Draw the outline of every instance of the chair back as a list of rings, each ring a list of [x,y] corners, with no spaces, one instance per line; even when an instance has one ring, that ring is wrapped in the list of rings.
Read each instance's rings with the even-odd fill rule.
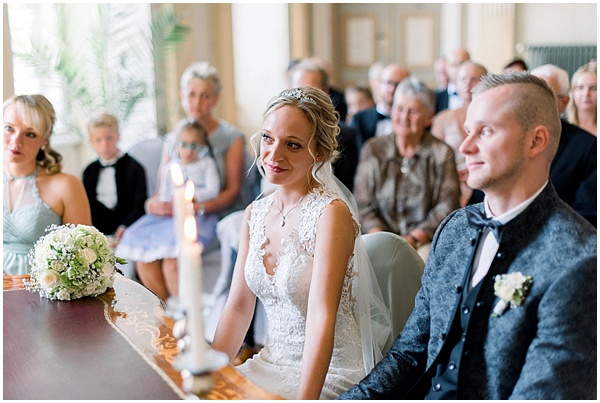
[[[155,193],[158,180],[158,173],[162,157],[164,142],[161,138],[152,138],[143,140],[135,144],[129,149],[127,153],[142,165],[145,170],[147,185],[147,196],[150,197]]]
[[[389,232],[379,232],[361,235],[363,240],[386,305],[390,311],[392,320],[392,332],[384,348],[384,355],[395,339],[401,332],[414,307],[416,295],[421,286],[421,277],[423,273],[425,264],[421,257],[407,241],[396,234]]]

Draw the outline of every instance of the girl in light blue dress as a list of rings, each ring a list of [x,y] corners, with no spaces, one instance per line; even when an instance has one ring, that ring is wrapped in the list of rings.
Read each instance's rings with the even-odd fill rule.
[[[186,121],[178,128],[176,145],[177,157],[162,167],[156,194],[146,202],[147,213],[126,229],[115,251],[117,256],[136,262],[136,269],[141,282],[161,299],[166,300],[170,295],[178,296],[177,258],[178,254],[176,230],[172,210],[172,200],[176,187],[171,176],[171,165],[176,164],[181,166],[185,179],[191,180],[195,184],[194,208],[198,234],[197,242],[206,247],[214,238],[218,218],[216,214],[204,214],[202,207],[204,201],[217,197],[220,189],[220,183],[218,169],[207,141],[207,134],[203,126],[194,121]]]
[[[49,142],[55,120],[55,113],[51,104],[42,94],[14,96],[5,101],[3,107],[4,129],[3,158],[3,273],[8,274],[28,274],[31,270],[28,260],[28,253],[39,238],[46,234],[45,229],[51,225],[59,225],[69,223],[91,225],[91,214],[86,194],[82,184],[76,177],[61,172],[61,155],[50,147]]]

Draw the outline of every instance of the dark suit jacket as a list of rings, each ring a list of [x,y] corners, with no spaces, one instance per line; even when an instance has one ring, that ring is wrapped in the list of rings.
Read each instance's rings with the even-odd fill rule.
[[[597,235],[595,229],[561,200],[550,182],[539,196],[521,213],[505,226],[501,244],[483,284],[481,304],[473,311],[466,338],[458,384],[458,398],[463,399],[597,399]],[[362,382],[340,397],[344,399],[395,399],[404,397],[433,363],[441,350],[460,299],[454,289],[454,284],[461,284],[467,272],[470,255],[475,247],[469,239],[476,238],[478,231],[469,227],[464,208],[450,214],[436,231],[422,279],[422,287],[415,300],[415,307],[402,333],[394,342],[389,352]],[[498,299],[494,294],[494,274],[519,272],[532,276],[533,284],[522,305],[497,317],[490,315]],[[410,394],[412,398],[423,398],[425,391],[420,394]]]
[[[329,92],[330,97],[334,106],[335,110],[339,113],[341,121],[345,121],[347,114],[347,104],[345,100],[345,96],[343,92],[335,88],[330,87]]]
[[[550,169],[550,177],[559,197],[585,218],[593,225],[597,226],[597,138],[588,132],[563,120],[560,143]]]
[[[437,90],[435,94],[436,98],[436,103],[435,114],[436,114],[441,111],[448,108],[449,104],[449,95],[447,89],[443,89],[441,90]]]
[[[377,124],[380,119],[381,114],[377,112],[376,107],[373,107],[359,112],[354,115],[351,124],[358,132],[358,144],[359,150],[366,141],[367,140],[375,136]]]
[[[114,210],[109,209],[97,200],[96,188],[101,167],[99,160],[94,161],[85,168],[83,175],[83,183],[89,200],[92,217],[92,224],[100,231],[107,235],[113,234],[120,225],[129,226],[144,214],[144,203],[147,197],[145,172],[143,167],[134,159],[125,153],[116,163],[115,172],[117,192],[117,204]]]
[[[338,150],[340,154],[337,160],[332,164],[335,176],[352,192],[354,183],[354,178],[358,163],[358,149],[357,140],[358,134],[357,130],[341,122],[337,125],[340,127],[340,132],[338,136]]]

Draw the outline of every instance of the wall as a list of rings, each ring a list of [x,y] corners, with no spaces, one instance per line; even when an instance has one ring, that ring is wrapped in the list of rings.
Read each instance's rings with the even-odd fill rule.
[[[237,4],[232,4],[233,40],[233,62],[235,79],[235,98],[237,109],[237,124],[247,136],[259,130],[262,122],[262,114],[270,98],[274,96],[285,87],[285,73],[289,60],[289,35],[288,12],[286,4]]]

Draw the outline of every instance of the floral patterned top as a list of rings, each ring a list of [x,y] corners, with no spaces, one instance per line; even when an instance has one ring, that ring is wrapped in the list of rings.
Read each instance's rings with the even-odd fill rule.
[[[246,376],[260,386],[288,399],[295,399],[298,391],[305,338],[306,317],[312,272],[318,220],[326,205],[339,198],[332,192],[318,187],[308,194],[302,208],[299,228],[292,231],[289,237],[282,242],[273,276],[267,273],[263,260],[264,246],[268,240],[265,234],[265,218],[274,200],[274,193],[253,203],[249,221],[250,239],[245,271],[246,280],[250,288],[264,304],[269,323],[266,344],[260,353],[237,368]],[[350,291],[354,275],[353,258],[348,262],[345,280],[336,322],[333,353],[321,398],[334,398],[347,390],[363,378],[365,374],[363,363],[360,331],[354,315],[354,304]],[[355,223],[355,237],[358,233],[358,224]]]

